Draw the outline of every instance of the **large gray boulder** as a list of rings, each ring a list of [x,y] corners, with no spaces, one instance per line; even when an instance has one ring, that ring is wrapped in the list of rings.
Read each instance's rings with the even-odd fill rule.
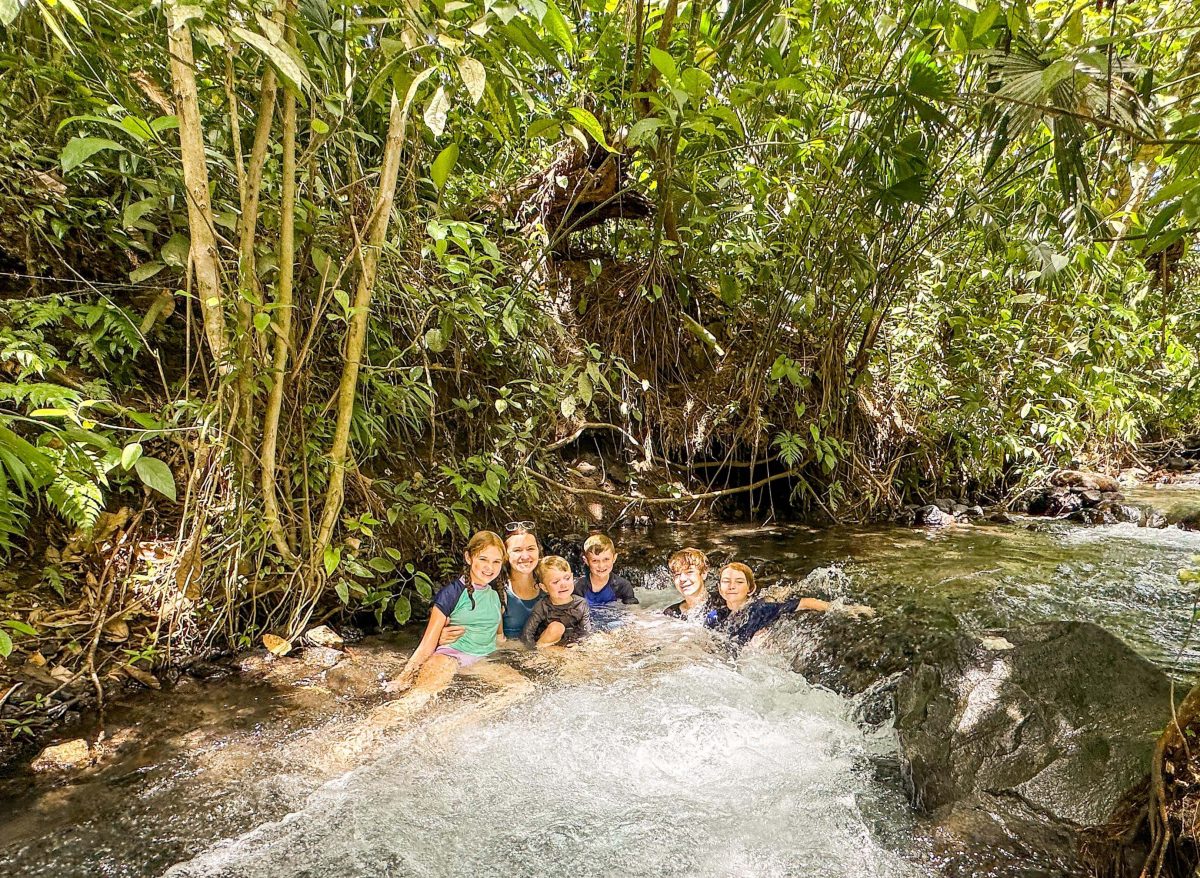
[[[1083,622],[1055,622],[957,639],[955,648],[922,665],[898,686],[896,724],[916,803],[929,811],[948,813],[968,805],[972,810],[1003,811],[1006,800],[1066,825],[1083,826],[1104,822],[1124,792],[1146,775],[1155,739],[1170,715],[1170,683],[1166,674],[1101,627]]]

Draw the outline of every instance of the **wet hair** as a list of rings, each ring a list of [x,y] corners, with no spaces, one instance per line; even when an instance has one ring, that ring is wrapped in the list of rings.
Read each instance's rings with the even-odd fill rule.
[[[586,539],[583,545],[583,553],[587,556],[594,556],[599,555],[607,551],[616,554],[616,549],[612,540],[605,534],[593,534]]]
[[[538,582],[544,584],[548,578],[551,571],[556,571],[569,574],[573,576],[573,572],[568,562],[560,556],[552,555],[542,559],[538,564],[536,571],[536,575]]]
[[[507,561],[507,552],[505,544],[497,534],[491,531],[482,530],[475,533],[468,542],[465,551],[468,559],[472,559],[483,550],[489,548],[495,548],[501,553],[502,561]],[[497,592],[503,609],[506,603],[506,592],[498,574],[490,584],[491,588]],[[465,577],[471,609],[475,609],[474,586],[468,569]]]
[[[692,547],[688,547],[675,552],[668,561],[668,568],[673,574],[689,567],[696,567],[706,574],[710,567],[707,556],[699,549]]]
[[[749,594],[753,594],[757,590],[757,586],[755,576],[750,567],[743,563],[739,562],[731,562],[722,567],[721,573],[731,569],[743,574],[746,579]]]

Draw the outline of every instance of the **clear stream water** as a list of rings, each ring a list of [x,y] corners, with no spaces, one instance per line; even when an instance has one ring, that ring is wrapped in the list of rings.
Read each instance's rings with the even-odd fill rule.
[[[950,873],[900,789],[896,744],[891,730],[868,728],[856,722],[853,701],[811,685],[789,670],[784,655],[753,647],[736,658],[706,633],[654,613],[672,598],[662,589],[642,588],[643,605],[624,626],[573,650],[565,661],[511,656],[536,685],[521,699],[497,699],[485,681],[467,677],[436,707],[409,719],[388,714],[374,696],[354,697],[345,681],[291,660],[276,664],[265,680],[225,678],[136,699],[112,712],[107,725],[114,755],[70,780],[55,784],[22,775],[0,781],[0,876],[930,876]],[[1179,676],[1200,668],[1200,649],[1181,649],[1195,600],[1175,579],[1176,570],[1200,551],[1200,533],[1039,523],[937,530],[700,527],[665,530],[637,540],[625,560],[646,572],[649,586],[664,579],[656,565],[673,547],[695,543],[723,558],[734,554],[765,572],[766,583],[801,583],[814,569],[840,564],[845,576],[818,573],[803,584],[804,590],[831,590],[899,617],[939,627],[956,621],[971,629],[1064,617],[1097,621]],[[387,642],[352,648],[359,685],[393,672],[403,656]]]

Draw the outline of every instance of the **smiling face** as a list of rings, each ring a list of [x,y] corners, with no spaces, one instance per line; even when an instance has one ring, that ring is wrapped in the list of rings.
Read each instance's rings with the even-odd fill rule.
[[[469,566],[472,583],[479,585],[488,585],[498,576],[505,559],[504,554],[500,549],[494,546],[485,546],[477,551],[474,555],[465,552],[465,561]]]
[[[570,570],[561,570],[553,567],[546,570],[545,576],[541,582],[541,586],[546,592],[551,603],[557,605],[564,605],[571,601],[574,591],[574,579]]]
[[[746,576],[743,572],[732,567],[726,567],[721,571],[719,586],[719,592],[730,609],[740,609],[748,601],[751,591],[751,586]]]
[[[508,553],[508,560],[512,571],[524,575],[532,574],[540,559],[540,553],[536,537],[531,533],[520,533],[509,535],[505,541]]]
[[[614,552],[606,550],[596,554],[585,554],[584,561],[589,570],[592,579],[601,582],[607,582],[613,568],[616,556]]]
[[[703,568],[693,564],[678,564],[671,569],[674,586],[687,603],[691,604],[703,599],[705,587],[705,575],[707,571]]]

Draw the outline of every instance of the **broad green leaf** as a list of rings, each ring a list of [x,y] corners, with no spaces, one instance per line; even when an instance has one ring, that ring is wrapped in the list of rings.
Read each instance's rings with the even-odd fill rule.
[[[20,5],[19,0],[0,0],[0,25],[7,27],[16,19],[20,12]]]
[[[157,207],[161,201],[156,197],[151,197],[129,204],[125,209],[122,216],[122,226],[125,228],[132,228],[148,213]]]
[[[653,65],[669,83],[673,83],[678,80],[678,76],[676,63],[670,54],[656,47],[650,47],[649,52],[651,62]]]
[[[329,133],[330,129],[329,124],[319,118],[315,118],[311,121],[310,126],[313,132],[318,135],[325,135]]]
[[[131,134],[140,141],[144,142],[149,140],[154,137],[154,132],[149,123],[145,120],[136,116],[129,115],[122,118],[121,123],[122,128]]]
[[[161,271],[166,267],[164,263],[159,261],[152,261],[143,264],[129,273],[129,279],[131,283],[138,284],[150,279]]]
[[[396,598],[393,608],[393,614],[397,624],[402,625],[406,624],[409,620],[411,616],[411,603],[406,595],[401,595]]]
[[[176,487],[174,477],[169,467],[163,461],[153,458],[142,456],[135,462],[135,469],[142,482],[148,487],[158,492],[172,501],[176,501]]]
[[[347,605],[349,602],[349,590],[345,580],[339,580],[335,585],[335,592],[342,603]]]
[[[165,264],[178,269],[182,269],[186,267],[188,260],[190,248],[190,241],[186,236],[180,233],[176,233],[164,244],[160,252],[160,256]]]
[[[627,143],[631,146],[638,146],[649,141],[654,132],[666,124],[665,120],[659,117],[652,116],[641,119],[632,126],[627,137]]]
[[[436,188],[441,191],[444,187],[457,161],[459,154],[459,147],[457,143],[452,143],[440,152],[432,164],[430,171],[431,178]]]
[[[36,637],[38,633],[36,629],[24,622],[19,620],[7,620],[0,622],[0,626],[24,635]]]
[[[394,562],[387,558],[382,556],[377,556],[372,558],[368,562],[369,566],[375,570],[382,573],[390,573],[394,572],[396,568]]]
[[[526,137],[530,139],[543,138],[555,140],[560,136],[561,130],[561,126],[557,119],[539,119],[530,124],[526,132]]]
[[[276,43],[267,37],[243,27],[233,27],[232,32],[237,38],[263,55],[292,88],[298,92],[306,90],[311,84],[311,80],[303,61],[300,57],[289,52],[283,43]]]
[[[560,412],[564,418],[569,420],[575,415],[577,408],[577,403],[573,395],[566,395],[560,402]]]
[[[441,136],[444,131],[450,106],[450,102],[443,87],[439,86],[426,108],[423,117],[426,124],[435,137]]]
[[[13,643],[10,636],[2,630],[0,630],[0,657],[7,658],[11,655],[13,648]]]
[[[568,112],[578,125],[598,144],[611,153],[616,151],[607,143],[602,126],[592,113],[580,107],[570,107]]]
[[[991,2],[980,11],[977,16],[972,31],[972,35],[973,39],[977,39],[989,31],[999,16],[1000,12],[1000,5],[996,2]]]
[[[555,40],[570,54],[574,54],[575,48],[571,27],[553,0],[546,0],[546,11],[542,19],[542,24]]]
[[[473,103],[477,104],[484,94],[486,83],[486,71],[484,65],[474,58],[464,56],[457,58],[458,70]]]
[[[141,444],[135,442],[127,444],[123,449],[121,455],[121,463],[122,467],[125,471],[129,471],[136,463],[141,458],[143,450]]]
[[[60,154],[60,161],[63,172],[67,173],[79,166],[89,158],[99,152],[105,150],[112,150],[125,151],[125,147],[110,139],[98,137],[77,137],[69,141]]]
[[[323,555],[323,567],[327,576],[331,575],[337,567],[340,562],[342,552],[341,548],[336,548],[332,546],[326,546]]]
[[[437,354],[443,352],[446,348],[446,344],[441,329],[434,328],[427,331],[424,336],[424,346],[432,353]]]
[[[415,74],[406,71],[402,74],[398,74],[392,79],[397,94],[401,100],[401,110],[402,114],[406,113],[414,101],[419,86],[433,74],[435,68],[429,67]]]
[[[1073,59],[1066,58],[1055,61],[1042,71],[1041,77],[1043,90],[1049,92],[1060,83],[1074,75],[1075,69],[1075,63]]]

